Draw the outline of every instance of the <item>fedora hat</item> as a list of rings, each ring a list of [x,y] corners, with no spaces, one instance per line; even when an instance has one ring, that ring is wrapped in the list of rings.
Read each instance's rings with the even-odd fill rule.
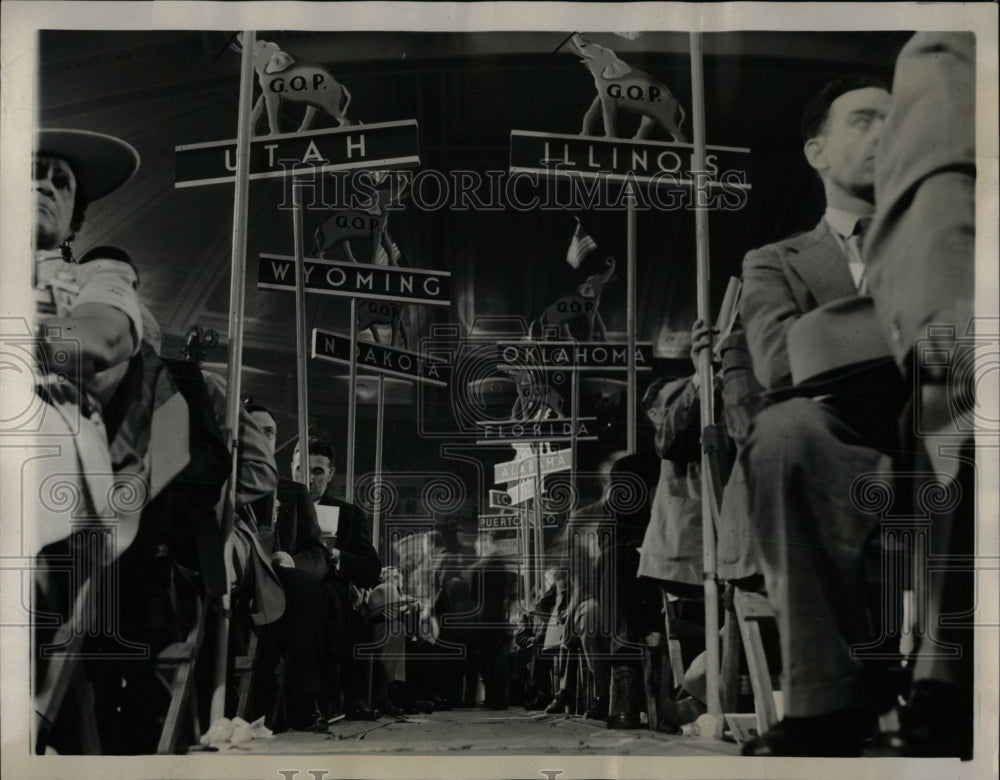
[[[133,146],[118,138],[97,132],[67,129],[41,129],[35,135],[35,154],[64,159],[70,166],[76,179],[78,188],[88,200],[92,201],[111,193],[131,178],[139,168],[140,156]]]
[[[849,391],[866,379],[882,375],[889,366],[898,379],[892,353],[882,327],[875,314],[873,299],[869,296],[850,296],[827,303],[803,315],[789,329],[787,335],[787,350],[793,386],[770,391],[764,395],[772,401],[795,396],[811,396]]]

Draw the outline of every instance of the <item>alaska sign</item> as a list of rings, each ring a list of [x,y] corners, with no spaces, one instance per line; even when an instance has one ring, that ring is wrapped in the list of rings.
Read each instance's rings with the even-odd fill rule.
[[[358,341],[355,346],[357,367],[380,373],[442,387],[447,386],[447,376],[448,366],[441,361],[432,360],[415,352],[365,341]],[[349,366],[350,362],[351,341],[349,337],[337,333],[314,329],[312,333],[312,357]]]
[[[249,180],[358,169],[372,170],[420,166],[417,120],[411,119],[367,125],[351,125],[333,129],[268,135],[250,139]],[[222,141],[175,146],[175,188],[181,188],[235,182],[236,162],[236,139]]]
[[[336,296],[397,301],[444,306],[449,305],[451,273],[447,272],[413,268],[306,258],[304,258],[305,292]],[[263,289],[295,291],[295,257],[262,253],[259,258],[258,275],[258,287]]]
[[[570,470],[571,466],[571,453],[568,448],[557,452],[541,454],[528,456],[520,459],[494,465],[494,482],[514,482],[525,478],[534,477],[540,465],[542,476],[554,473]]]

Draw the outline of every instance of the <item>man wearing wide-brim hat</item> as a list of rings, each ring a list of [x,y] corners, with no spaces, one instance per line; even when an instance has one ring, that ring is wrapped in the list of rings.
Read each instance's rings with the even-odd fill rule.
[[[55,472],[80,475],[84,504],[90,512],[105,516],[114,515],[108,501],[113,482],[110,452],[101,412],[115,388],[127,361],[139,351],[143,334],[143,320],[136,291],[139,279],[126,254],[117,249],[108,256],[90,251],[81,264],[74,258],[72,242],[83,224],[87,204],[119,189],[139,168],[139,155],[131,145],[115,137],[93,132],[67,129],[42,129],[35,134],[32,189],[34,225],[33,288],[38,318],[37,354],[41,394],[47,402],[41,430],[50,442],[65,436],[57,464],[52,457],[37,465],[39,485],[44,489],[46,476]],[[65,537],[69,531],[64,512],[47,512],[44,495],[37,510],[42,514],[32,528],[36,550]]]

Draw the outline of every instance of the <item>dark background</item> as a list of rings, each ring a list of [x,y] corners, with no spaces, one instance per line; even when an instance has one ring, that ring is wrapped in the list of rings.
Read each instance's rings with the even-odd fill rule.
[[[77,255],[98,244],[120,245],[135,257],[141,274],[141,295],[164,329],[164,354],[178,353],[188,328],[196,324],[227,333],[233,190],[229,185],[176,190],[172,187],[175,145],[235,138],[240,54],[225,47],[230,33],[176,31],[132,32],[42,31],[39,89],[41,125],[96,130],[120,136],[139,149],[143,168],[125,188],[92,206],[76,246]],[[258,32],[298,58],[324,64],[353,94],[348,116],[369,123],[412,118],[419,121],[422,167],[440,170],[507,170],[510,129],[576,133],[595,93],[591,76],[568,50],[554,51],[566,33],[388,33]],[[709,144],[750,147],[746,170],[753,188],[744,210],[710,214],[713,307],[718,306],[730,275],[738,275],[745,251],[815,225],[823,210],[822,188],[802,158],[798,116],[807,97],[832,78],[861,72],[891,78],[892,63],[909,33],[736,33],[704,34],[706,123]],[[410,343],[432,336],[432,327],[452,324],[460,337],[518,332],[518,317],[533,319],[552,301],[579,285],[588,269],[573,270],[564,260],[576,212],[422,211],[412,207],[391,217],[391,231],[409,265],[451,271],[455,293],[452,307],[410,309]],[[399,474],[455,472],[466,485],[467,500],[438,500],[426,495],[426,478],[400,479],[399,514],[474,514],[492,480],[492,464],[513,457],[510,448],[479,451],[462,444],[464,463],[442,454],[463,389],[423,390],[388,381],[384,469]],[[280,444],[295,434],[294,302],[288,293],[255,290],[257,252],[293,254],[291,214],[276,207],[283,197],[280,181],[251,183],[243,392],[276,410]],[[638,213],[637,337],[656,343],[656,370],[639,376],[639,393],[654,375],[690,373],[681,338],[696,317],[694,214],[688,211]],[[671,88],[689,115],[683,130],[691,137],[691,91],[687,33],[644,33],[633,41],[613,34],[585,33],[588,38],[613,49],[630,64],[657,76]],[[614,341],[625,340],[626,213],[588,212],[580,216],[602,251],[618,258],[619,279],[606,292],[600,308]],[[343,470],[347,372],[313,361],[310,367],[310,418],[315,432],[333,438]],[[600,442],[581,445],[580,469],[590,471],[624,445],[624,401],[608,383],[584,383],[582,414],[599,414],[604,422]],[[374,464],[374,390],[369,382],[360,393],[357,462],[359,480]],[[347,299],[308,300],[308,326],[348,332]],[[514,398],[499,376],[486,400],[502,418]],[[283,113],[283,130],[295,130],[303,109],[293,105]],[[618,131],[630,137],[638,121],[623,113]],[[225,340],[206,360],[225,363]],[[324,214],[306,214],[307,237]],[[312,129],[331,126],[332,119],[319,115]],[[286,471],[290,446],[278,458]],[[656,129],[650,140],[670,140]]]

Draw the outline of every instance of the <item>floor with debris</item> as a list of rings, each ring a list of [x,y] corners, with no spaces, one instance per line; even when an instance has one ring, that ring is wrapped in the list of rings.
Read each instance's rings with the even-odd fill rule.
[[[732,756],[740,754],[736,743],[711,737],[671,735],[643,728],[632,730],[608,730],[601,722],[570,715],[548,715],[512,708],[507,710],[462,709],[396,718],[383,717],[378,721],[341,721],[330,725],[327,733],[287,732],[237,745],[224,745],[217,749],[220,755],[318,755],[338,753],[407,753],[415,755],[464,755],[607,754],[643,756]]]

